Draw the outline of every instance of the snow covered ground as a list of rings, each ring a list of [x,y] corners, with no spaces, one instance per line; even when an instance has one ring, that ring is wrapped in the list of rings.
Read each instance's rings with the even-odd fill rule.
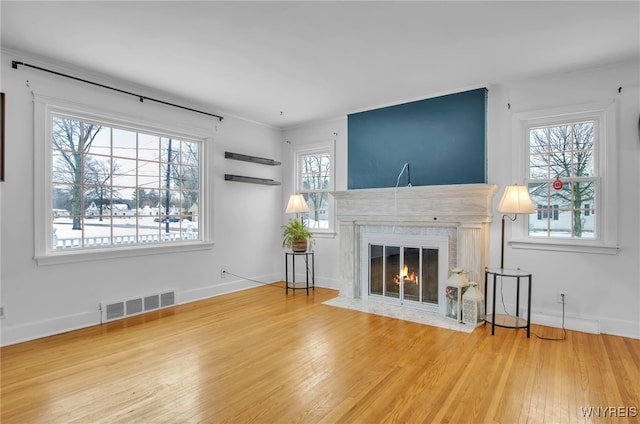
[[[161,237],[166,234],[166,223],[154,222],[154,216],[143,216],[137,217],[131,216],[123,217],[105,218],[101,221],[97,218],[89,219],[85,219],[82,230],[72,230],[72,219],[68,217],[61,217],[53,220],[53,229],[54,235],[60,243],[65,240],[79,240],[82,238],[94,238],[129,237],[133,238],[142,236],[151,237]],[[183,238],[192,239],[197,239],[198,227],[197,222],[193,222],[188,220],[182,220],[177,222],[169,222],[169,234],[171,234],[171,239],[179,239]],[[103,242],[97,244],[105,244],[104,240]],[[137,230],[135,224],[138,223]]]

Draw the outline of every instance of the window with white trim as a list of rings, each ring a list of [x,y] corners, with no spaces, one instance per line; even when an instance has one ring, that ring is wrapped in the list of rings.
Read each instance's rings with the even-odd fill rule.
[[[528,235],[532,237],[562,238],[579,239],[584,238],[597,239],[599,230],[595,216],[596,210],[594,206],[600,190],[599,183],[600,178],[597,163],[596,145],[600,142],[598,132],[599,119],[589,119],[588,120],[570,121],[528,128],[528,145],[529,173],[527,182],[532,200],[536,206],[538,219],[529,219]]]
[[[205,241],[203,197],[204,139],[153,127],[149,125],[120,121],[114,117],[36,102],[37,117],[36,134],[41,133],[43,139],[36,138],[36,155],[44,170],[36,169],[36,194],[41,193],[44,200],[36,204],[37,235],[36,258],[67,256],[75,252],[81,254],[177,245],[201,244]]]
[[[304,196],[310,211],[304,214],[305,225],[315,233],[328,233],[333,231],[333,198],[329,195],[334,189],[334,145],[332,141],[316,144],[312,147],[299,149],[294,152],[295,168],[295,190]]]
[[[617,227],[615,223],[617,212],[617,200],[615,164],[616,150],[615,127],[615,103],[596,104],[521,113],[514,116],[514,139],[521,139],[523,143],[513,149],[515,157],[525,158],[521,168],[522,159],[514,160],[514,175],[521,175],[528,187],[536,212],[528,216],[523,228],[514,230],[513,247],[528,247],[583,251],[594,248],[601,252],[614,253],[617,247]]]

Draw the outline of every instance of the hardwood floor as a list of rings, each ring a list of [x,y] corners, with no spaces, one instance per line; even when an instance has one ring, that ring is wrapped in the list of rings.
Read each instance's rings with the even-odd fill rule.
[[[303,290],[285,296],[283,287],[265,286],[116,322],[2,348],[1,423],[377,423],[388,422],[413,423],[533,423],[640,422],[640,340],[568,331],[567,341],[547,341],[527,336],[523,330],[497,329],[494,337],[487,326],[468,334],[322,305],[338,292],[319,288],[307,298]],[[561,330],[533,326],[532,332],[549,337],[561,336]],[[581,408],[590,408],[601,417],[584,418]]]

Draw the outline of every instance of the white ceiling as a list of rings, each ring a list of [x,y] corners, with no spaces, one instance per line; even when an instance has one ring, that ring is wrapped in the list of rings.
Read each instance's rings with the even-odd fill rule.
[[[555,2],[547,1],[470,1],[354,2],[298,1],[273,2],[161,1],[95,1],[1,1],[1,47],[60,62],[158,90],[214,113],[229,114],[280,127],[290,127],[306,122],[342,116],[352,112],[551,73],[572,71],[640,57],[640,2],[584,1]]]

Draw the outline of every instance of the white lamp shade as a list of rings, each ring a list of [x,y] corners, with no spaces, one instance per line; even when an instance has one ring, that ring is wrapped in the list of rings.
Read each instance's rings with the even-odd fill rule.
[[[286,209],[285,213],[298,213],[309,212],[308,206],[302,194],[294,194],[290,196]]]
[[[535,209],[526,186],[518,185],[510,185],[505,187],[503,195],[497,209],[498,212],[509,214],[529,214],[535,212]]]

